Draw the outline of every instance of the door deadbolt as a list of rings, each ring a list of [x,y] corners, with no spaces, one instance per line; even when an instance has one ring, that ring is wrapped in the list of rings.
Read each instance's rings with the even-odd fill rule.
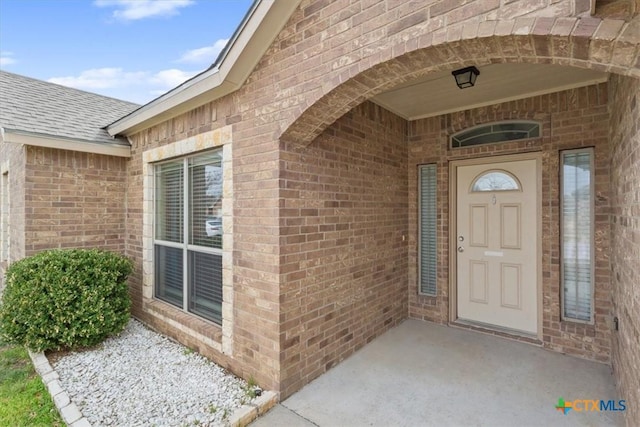
[[[462,242],[464,241],[464,238],[461,234],[458,238],[459,241]]]

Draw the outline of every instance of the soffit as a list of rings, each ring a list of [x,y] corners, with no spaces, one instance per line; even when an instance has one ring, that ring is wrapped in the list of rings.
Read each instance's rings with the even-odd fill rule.
[[[372,101],[408,120],[414,120],[488,105],[600,83],[608,80],[608,74],[591,70],[547,64],[521,64],[492,64],[478,67],[480,73],[474,87],[463,89],[457,87],[450,70],[433,73],[425,77],[399,86],[374,97]]]

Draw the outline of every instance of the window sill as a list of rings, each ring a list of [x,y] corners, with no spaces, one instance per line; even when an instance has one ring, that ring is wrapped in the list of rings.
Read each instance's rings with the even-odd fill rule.
[[[195,315],[183,311],[167,303],[154,299],[145,299],[144,306],[144,311],[150,315],[155,317],[162,321],[170,323],[177,323],[180,330],[186,334],[195,338],[199,336],[207,337],[219,345],[221,345],[222,339],[222,328],[218,325],[203,319]]]
[[[595,331],[595,324],[594,320],[586,321],[581,320],[577,319],[567,318],[562,318],[560,323],[562,331],[569,332],[574,332],[577,330],[581,330],[585,331],[587,330],[591,330]]]

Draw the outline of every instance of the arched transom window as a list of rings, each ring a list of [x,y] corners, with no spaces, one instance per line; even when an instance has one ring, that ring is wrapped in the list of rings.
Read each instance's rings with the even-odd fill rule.
[[[451,136],[451,148],[459,148],[494,143],[498,143],[524,139],[535,138],[541,136],[541,127],[540,123],[531,121],[504,121],[500,122],[485,124],[461,131]]]

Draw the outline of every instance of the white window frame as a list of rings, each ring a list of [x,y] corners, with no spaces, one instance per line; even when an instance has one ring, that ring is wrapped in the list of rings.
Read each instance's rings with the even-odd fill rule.
[[[232,257],[233,249],[233,222],[232,218],[233,206],[232,190],[233,186],[232,151],[232,126],[229,125],[169,144],[147,150],[142,153],[143,199],[143,301],[143,309],[146,313],[225,354],[232,355],[233,351],[233,269]],[[155,165],[166,160],[194,155],[215,148],[222,148],[223,186],[222,217],[223,234],[222,255],[222,324],[218,325],[191,313],[188,314],[214,328],[222,328],[222,341],[220,342],[212,338],[211,334],[203,334],[154,308],[154,304],[163,304],[182,314],[181,309],[153,298],[155,277],[154,258],[154,229],[155,180],[154,169]]]
[[[560,193],[559,219],[560,227],[560,293],[561,299],[560,314],[563,321],[588,324],[594,324],[595,310],[595,208],[595,153],[592,147],[566,150],[561,151],[559,164],[560,170],[560,183],[559,181]],[[590,153],[590,253],[591,257],[590,268],[591,281],[590,288],[590,319],[586,320],[565,316],[564,266],[563,246],[564,236],[563,209],[564,211],[564,157],[568,154],[586,153]]]

